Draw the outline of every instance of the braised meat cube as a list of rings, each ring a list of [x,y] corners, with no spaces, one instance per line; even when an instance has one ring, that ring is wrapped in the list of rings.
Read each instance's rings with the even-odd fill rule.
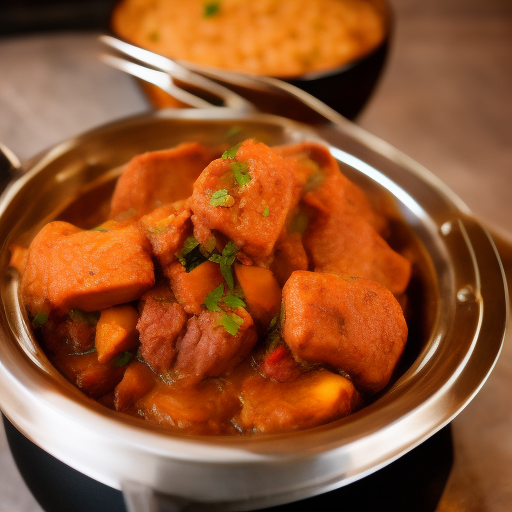
[[[233,241],[240,250],[257,263],[265,263],[270,257],[277,239],[285,227],[289,214],[298,202],[302,182],[296,172],[296,161],[284,159],[264,144],[248,140],[239,147],[225,153],[222,158],[215,160],[201,173],[194,186],[193,194],[188,204],[197,218],[207,229],[219,231]]]
[[[176,353],[176,343],[187,321],[187,316],[184,310],[176,301],[171,292],[163,288],[155,288],[142,297],[141,315],[136,326],[141,344],[141,353],[143,358],[156,373],[163,373],[170,369],[174,361]]]
[[[331,274],[299,271],[293,273],[282,291],[285,317],[282,334],[285,341],[295,355],[302,360],[314,363],[325,363],[340,369],[352,378],[357,388],[372,392],[379,391],[388,383],[405,346],[408,330],[400,305],[389,291],[377,283],[366,279],[346,277]]]
[[[31,313],[36,314],[45,308],[56,309],[64,313],[73,308],[77,308],[85,311],[94,311],[135,300],[154,284],[154,272],[149,242],[134,224],[116,227],[106,231],[84,231],[70,224],[58,221],[49,223],[41,229],[30,245],[21,287],[24,301]]]
[[[150,152],[134,157],[126,166],[116,185],[111,204],[110,218],[114,218],[124,211],[134,209],[138,215],[145,215],[160,206],[187,198],[192,192],[192,186],[194,181],[208,164],[218,155],[217,151],[206,147],[198,143],[183,143],[172,149]]]
[[[152,248],[152,252],[160,264],[162,268],[166,268],[175,259],[175,255],[181,248],[192,230],[192,224],[190,218],[191,214],[190,210],[184,207],[182,202],[178,202],[160,207],[139,219],[139,223],[144,233],[151,243]]]
[[[189,384],[197,383],[206,377],[216,377],[234,367],[248,355],[257,341],[257,334],[251,316],[242,308],[237,308],[234,312],[242,323],[238,327],[235,334],[230,334],[222,323],[225,313],[221,311],[215,312],[205,310],[199,316],[190,318],[187,323],[186,333],[179,341],[177,347],[178,352],[174,369],[178,378]]]

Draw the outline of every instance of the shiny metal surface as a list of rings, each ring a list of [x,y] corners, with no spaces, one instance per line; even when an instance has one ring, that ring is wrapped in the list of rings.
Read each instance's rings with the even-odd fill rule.
[[[95,130],[58,146],[27,163],[25,174],[9,186],[0,203],[0,237],[4,241],[0,263],[3,270],[0,357],[0,408],[22,433],[48,452],[87,475],[118,489],[127,483],[145,486],[164,494],[215,504],[227,509],[246,510],[290,501],[345,485],[380,468],[421,443],[457,415],[476,394],[491,371],[501,350],[507,315],[507,297],[501,265],[489,235],[472,217],[465,205],[426,170],[396,150],[348,122],[316,130],[285,119],[267,115],[244,115],[228,110],[215,109],[203,111],[170,111],[130,119]],[[50,220],[94,181],[113,179],[114,170],[138,152],[170,146],[180,141],[193,139],[206,143],[218,143],[233,124],[270,145],[312,138],[325,140],[350,177],[370,188],[390,195],[398,212],[412,228],[429,259],[428,328],[416,358],[388,391],[376,401],[350,417],[325,426],[293,434],[256,438],[186,437],[164,433],[133,418],[124,418],[85,397],[53,369],[32,338],[17,299],[16,276],[7,270],[9,242],[30,238],[43,223]]]

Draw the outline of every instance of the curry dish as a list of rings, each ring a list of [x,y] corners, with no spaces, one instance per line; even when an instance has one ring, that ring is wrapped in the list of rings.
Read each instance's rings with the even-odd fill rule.
[[[229,148],[210,148],[194,142],[136,156],[124,168],[111,198],[109,219],[93,229],[83,229],[59,219],[42,227],[27,249],[13,245],[11,263],[22,275],[20,294],[37,337],[53,365],[88,396],[113,409],[177,431],[200,435],[281,433],[314,427],[347,416],[388,385],[406,344],[408,330],[401,306],[411,274],[411,263],[386,243],[387,219],[375,213],[363,191],[344,176],[327,148],[313,141],[274,147],[249,139]]]
[[[388,30],[388,15],[384,0],[257,0],[190,0],[183,2],[168,0],[121,0],[114,10],[111,21],[113,32],[120,37],[139,46],[174,59],[189,61],[199,64],[254,74],[281,77],[296,77],[311,72],[330,70],[354,61],[372,52],[384,41]]]

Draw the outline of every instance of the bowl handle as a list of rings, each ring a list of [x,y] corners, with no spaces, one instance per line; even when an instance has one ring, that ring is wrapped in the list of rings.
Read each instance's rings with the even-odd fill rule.
[[[0,193],[2,193],[14,177],[15,172],[20,169],[21,163],[17,157],[9,148],[4,145],[0,143]]]

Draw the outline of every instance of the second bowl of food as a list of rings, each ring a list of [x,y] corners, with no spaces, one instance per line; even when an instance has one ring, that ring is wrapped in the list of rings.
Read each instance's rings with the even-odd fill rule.
[[[114,7],[111,19],[111,29],[115,35],[136,45],[173,59],[204,67],[278,78],[287,81],[318,98],[351,120],[359,113],[370,96],[381,73],[387,53],[391,30],[390,8],[385,0],[322,0],[314,2],[269,0],[254,2],[232,0],[176,2],[170,1],[123,0]],[[143,85],[150,99],[157,108],[177,106],[176,100],[152,86]]]

